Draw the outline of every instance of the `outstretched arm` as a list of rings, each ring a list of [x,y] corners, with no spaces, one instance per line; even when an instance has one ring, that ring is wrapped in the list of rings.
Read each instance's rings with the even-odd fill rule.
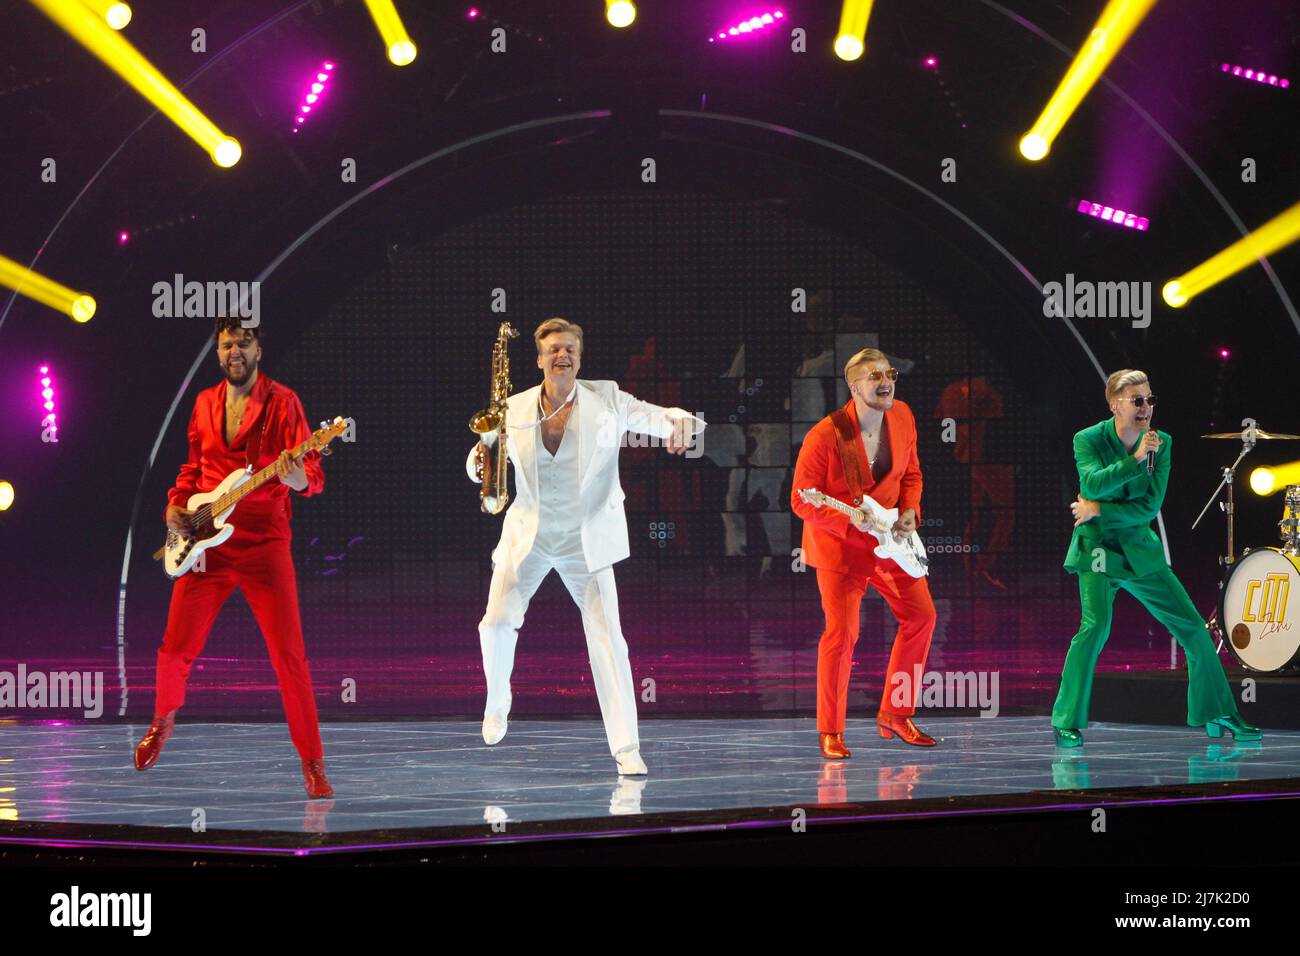
[[[620,389],[616,393],[616,404],[620,420],[626,431],[654,436],[665,440],[668,451],[675,454],[682,454],[694,444],[695,437],[702,433],[706,425],[703,419],[677,407],[664,407],[640,400]]]

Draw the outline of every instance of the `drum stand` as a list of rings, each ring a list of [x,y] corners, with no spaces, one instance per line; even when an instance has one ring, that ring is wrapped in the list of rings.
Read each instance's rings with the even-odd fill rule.
[[[1226,514],[1226,554],[1219,556],[1219,562],[1225,573],[1220,577],[1219,588],[1222,592],[1227,572],[1231,570],[1235,560],[1234,524],[1235,508],[1235,473],[1242,460],[1255,448],[1256,440],[1254,429],[1248,428],[1242,432],[1243,449],[1233,464],[1222,469],[1222,479],[1192,526],[1193,531],[1226,486],[1227,498],[1226,502],[1220,502],[1220,509]],[[1224,643],[1224,635],[1218,620],[1218,601],[1207,622],[1212,634],[1218,638],[1217,651],[1221,651]]]

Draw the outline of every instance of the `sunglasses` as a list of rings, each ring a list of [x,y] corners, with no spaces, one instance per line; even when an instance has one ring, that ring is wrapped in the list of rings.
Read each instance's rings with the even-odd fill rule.
[[[1147,405],[1154,408],[1157,400],[1155,395],[1147,396],[1139,396],[1118,399],[1121,401],[1132,401],[1136,408],[1141,408]]]
[[[882,378],[887,379],[892,382],[896,380],[898,376],[898,370],[892,367],[883,372],[874,370],[854,381],[854,382],[866,381],[873,383],[881,382]]]

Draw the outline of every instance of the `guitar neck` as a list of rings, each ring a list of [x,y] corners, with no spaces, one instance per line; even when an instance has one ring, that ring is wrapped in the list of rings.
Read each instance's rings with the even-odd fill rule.
[[[823,495],[823,503],[835,510],[847,516],[851,519],[864,520],[866,514],[860,509],[854,507],[829,496]]]
[[[212,504],[212,514],[217,515],[234,506],[247,495],[255,491],[275,476],[275,463],[273,462],[254,474],[249,480],[225,493]],[[314,435],[291,450],[291,455],[296,459],[317,447],[318,443]]]

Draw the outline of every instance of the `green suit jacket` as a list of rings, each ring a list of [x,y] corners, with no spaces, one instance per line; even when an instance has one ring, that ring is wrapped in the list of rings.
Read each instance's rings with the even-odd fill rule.
[[[1064,567],[1071,572],[1102,570],[1117,577],[1139,577],[1156,572],[1168,565],[1162,543],[1150,525],[1163,503],[1170,473],[1172,440],[1166,432],[1158,432],[1163,444],[1156,454],[1153,474],[1148,475],[1145,464],[1132,458],[1132,449],[1125,449],[1115,430],[1112,418],[1075,433],[1073,444],[1079,478],[1080,492],[1084,498],[1101,502],[1100,515],[1074,529]]]

